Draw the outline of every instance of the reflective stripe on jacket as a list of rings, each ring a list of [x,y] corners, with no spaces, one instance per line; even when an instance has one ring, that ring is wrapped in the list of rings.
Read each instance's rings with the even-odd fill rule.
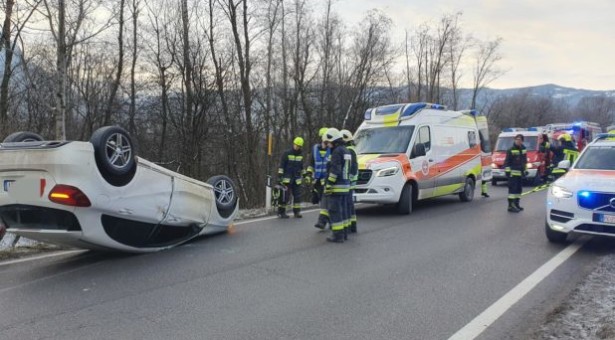
[[[512,176],[522,176],[524,171],[526,170],[527,162],[527,151],[524,145],[518,146],[514,145],[507,151],[506,158],[504,164],[505,168],[505,172],[510,174]]]
[[[297,184],[302,184],[303,158],[300,150],[296,152],[294,149],[290,149],[283,154],[281,158],[280,166],[278,169],[278,177],[281,178],[284,184],[289,184],[293,180]]]

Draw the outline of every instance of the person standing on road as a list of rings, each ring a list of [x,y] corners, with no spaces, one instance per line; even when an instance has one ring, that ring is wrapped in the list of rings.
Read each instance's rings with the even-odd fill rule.
[[[349,194],[347,198],[347,212],[349,215],[349,224],[348,229],[350,233],[357,233],[357,218],[355,209],[354,204],[353,194],[358,180],[358,165],[356,152],[354,146],[353,135],[349,130],[343,129],[345,130],[341,130],[342,137],[345,144],[346,149],[350,152],[351,156],[351,162],[349,171],[350,187]]]
[[[524,209],[520,205],[520,200],[522,189],[522,182],[526,171],[527,159],[527,150],[523,143],[524,139],[523,135],[519,134],[515,136],[514,145],[507,151],[504,164],[506,176],[508,179],[508,211],[518,213]]]
[[[330,150],[322,140],[322,136],[327,132],[328,128],[324,127],[319,130],[319,138],[321,142],[313,145],[309,164],[307,171],[307,175],[313,179],[312,197],[311,202],[320,205],[320,210],[317,222],[314,226],[319,229],[324,229],[329,221],[329,217],[323,192],[327,173],[327,164],[330,158]]]
[[[326,241],[337,243],[343,243],[346,238],[345,227],[347,222],[345,219],[345,204],[350,188],[350,182],[349,175],[351,159],[351,155],[344,146],[342,135],[338,129],[331,128],[323,135],[322,139],[331,150],[331,158],[327,168],[327,176],[324,191],[331,225],[332,235]]]
[[[291,149],[287,151],[282,155],[280,165],[278,169],[278,180],[280,184],[286,187],[286,195],[280,195],[280,200],[278,210],[278,216],[281,218],[288,218],[286,211],[290,206],[290,196],[292,193],[292,206],[295,219],[296,218],[301,218],[301,189],[303,170],[303,161],[302,148],[304,144],[304,141],[302,137],[296,137],[293,141],[293,145]]]
[[[539,152],[543,154],[544,171],[542,175],[542,182],[547,183],[549,179],[552,170],[551,153],[551,146],[549,142],[549,139],[547,134],[544,133],[539,136]]]

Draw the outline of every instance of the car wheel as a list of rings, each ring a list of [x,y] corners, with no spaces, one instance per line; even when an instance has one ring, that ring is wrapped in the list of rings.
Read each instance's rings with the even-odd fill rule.
[[[128,132],[119,126],[107,126],[98,129],[92,135],[90,141],[93,145],[97,166],[102,176],[111,184],[115,186],[122,186],[128,184],[134,176],[137,166],[136,157],[137,153],[137,149]]]
[[[497,180],[493,178],[491,181],[491,185],[493,186],[497,186],[498,181]]]
[[[464,186],[464,190],[460,193],[459,194],[461,201],[466,202],[472,201],[474,197],[475,182],[472,178],[468,177],[465,182]]]
[[[399,202],[397,204],[397,209],[398,213],[402,214],[407,215],[411,213],[413,209],[413,187],[410,183],[406,183],[403,188]]]
[[[549,224],[545,220],[545,233],[547,238],[549,242],[561,244],[566,243],[567,238],[568,234],[562,232],[556,231],[550,228]]]
[[[238,199],[237,192],[236,188],[233,182],[229,177],[222,175],[210,177],[207,181],[208,184],[212,185],[214,191],[216,202],[216,206],[219,213],[221,217],[226,218],[230,216],[234,211],[236,207]]]
[[[17,132],[13,133],[6,137],[3,141],[3,143],[20,142],[45,141],[44,140],[44,138],[38,134],[32,132],[22,131],[21,132]]]

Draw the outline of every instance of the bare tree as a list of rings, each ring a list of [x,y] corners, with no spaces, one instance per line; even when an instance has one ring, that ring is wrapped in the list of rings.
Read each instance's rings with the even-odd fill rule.
[[[125,24],[124,16],[125,0],[120,0],[119,8],[118,31],[118,49],[117,66],[115,78],[111,85],[111,92],[108,100],[104,118],[103,125],[108,125],[111,120],[111,114],[115,108],[117,92],[120,86],[121,79],[123,70],[124,54],[124,22]]]
[[[9,104],[9,85],[13,72],[13,57],[17,44],[21,37],[21,33],[25,26],[40,4],[41,0],[35,1],[31,3],[26,2],[26,6],[24,10],[26,13],[24,18],[20,18],[14,15],[14,9],[17,13],[19,9],[15,7],[15,0],[7,0],[4,7],[5,14],[0,39],[0,51],[4,52],[4,61],[2,79],[0,86],[0,132],[7,127]]]
[[[99,8],[101,0],[68,0],[69,4],[67,6],[67,0],[59,0],[52,2],[49,0],[43,0],[45,10],[44,14],[49,24],[50,30],[56,44],[56,94],[54,111],[55,123],[55,137],[58,139],[66,139],[66,127],[68,83],[68,70],[72,60],[73,50],[77,45],[94,37],[107,28],[110,24],[110,20],[104,23],[97,25],[92,31],[86,32],[82,32],[84,25],[95,22],[91,17],[94,12]]]
[[[495,40],[486,42],[479,42],[475,55],[473,73],[473,90],[472,95],[471,108],[476,108],[476,99],[481,89],[493,81],[501,76],[505,72],[495,67],[496,63],[502,58],[499,52],[502,40],[501,38],[496,38]]]

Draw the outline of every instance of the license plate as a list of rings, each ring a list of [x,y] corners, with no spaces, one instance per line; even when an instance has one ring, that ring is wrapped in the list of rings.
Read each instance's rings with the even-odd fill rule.
[[[615,215],[601,215],[601,220],[604,224],[605,223],[615,224]]]
[[[19,179],[15,180],[3,180],[3,188],[5,192],[8,192],[9,196],[13,197],[19,200],[30,199],[37,197],[39,193],[39,181],[32,179]]]
[[[503,174],[503,172],[499,170],[493,170],[492,173],[492,175],[497,175],[499,176]]]

